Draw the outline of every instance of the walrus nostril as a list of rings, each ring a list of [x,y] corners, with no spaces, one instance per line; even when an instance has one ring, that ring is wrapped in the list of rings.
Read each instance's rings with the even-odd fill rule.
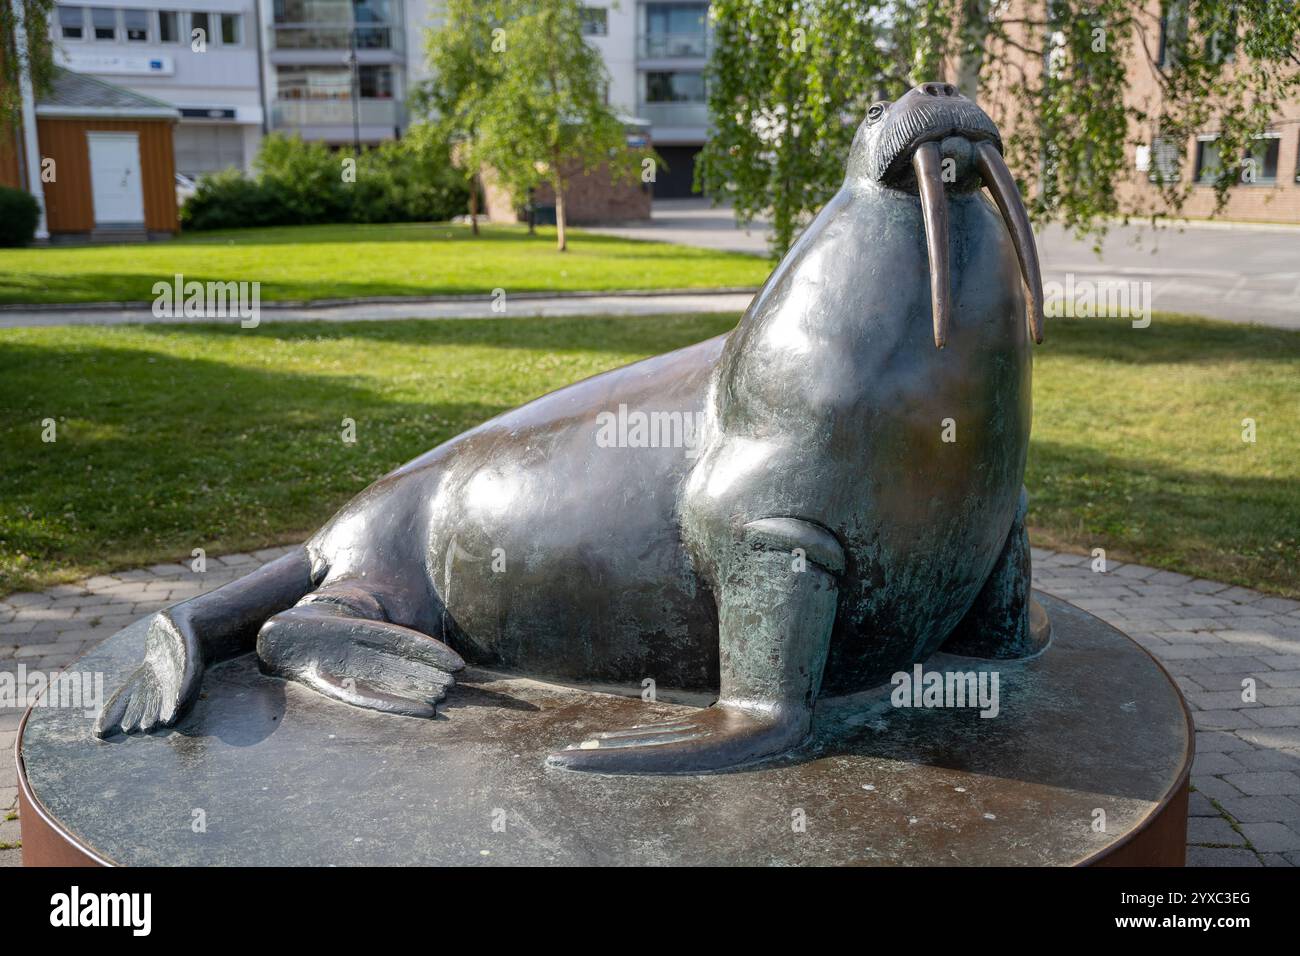
[[[922,93],[929,96],[942,97],[950,97],[956,95],[956,90],[951,84],[945,83],[926,83],[921,85],[920,89]]]

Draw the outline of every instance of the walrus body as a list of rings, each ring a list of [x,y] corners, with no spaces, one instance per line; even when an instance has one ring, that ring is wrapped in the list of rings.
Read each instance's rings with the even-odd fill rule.
[[[294,554],[231,586],[161,613],[146,665],[106,708],[97,731],[148,729],[173,722],[196,690],[203,663],[248,647],[252,630],[264,668],[360,706],[429,717],[463,659],[532,676],[576,681],[655,682],[662,687],[719,688],[719,703],[692,720],[612,732],[552,755],[557,766],[613,772],[712,770],[786,750],[807,735],[817,694],[865,690],[941,647],[994,657],[1033,653],[1047,640],[1044,626],[1031,626],[1022,484],[1030,424],[1030,344],[1021,285],[1023,239],[981,192],[958,134],[980,142],[992,125],[954,126],[921,99],[902,118],[931,137],[912,144],[919,181],[940,147],[958,157],[953,188],[938,239],[924,180],[918,194],[887,178],[911,173],[868,149],[898,127],[859,133],[857,168],[777,268],[732,333],[587,379],[508,412],[430,451],[367,488]],[[610,439],[609,417],[630,413],[696,425],[661,447]],[[926,85],[908,97],[945,97],[973,110],[969,101]]]

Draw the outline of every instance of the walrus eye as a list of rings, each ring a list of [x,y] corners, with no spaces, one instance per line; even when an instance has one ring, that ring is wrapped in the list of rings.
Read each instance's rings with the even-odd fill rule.
[[[873,124],[879,121],[884,114],[889,103],[882,101],[872,105],[869,109],[867,116],[868,121]]]

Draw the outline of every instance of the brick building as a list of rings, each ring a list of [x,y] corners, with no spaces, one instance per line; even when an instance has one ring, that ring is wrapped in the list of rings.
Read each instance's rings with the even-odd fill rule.
[[[1181,143],[1161,140],[1155,129],[1133,125],[1128,132],[1129,175],[1117,185],[1121,207],[1159,214],[1169,213],[1188,218],[1216,218],[1247,221],[1300,223],[1300,97],[1283,102],[1251,152],[1250,176],[1230,189],[1226,206],[1216,213],[1214,181],[1218,164],[1217,130],[1208,127]],[[1186,36],[1186,3],[1141,0],[1142,42],[1134,48],[1126,64],[1126,103],[1158,116],[1162,94],[1160,75],[1168,66],[1179,36]],[[1009,63],[1008,75],[1021,76],[1032,82],[1040,78],[1045,64],[1015,48],[1016,42],[1030,48],[1043,42],[1027,37],[1024,26],[1010,26],[1008,32],[1014,46],[999,50],[996,42],[989,43],[990,55]],[[1168,208],[1155,181],[1162,175],[1169,177],[1176,172],[1191,189],[1185,204],[1175,214]],[[996,85],[982,97],[982,104],[1005,131],[1014,125],[1007,108],[1012,98],[1000,92]],[[1225,38],[1222,53],[1230,70],[1238,69],[1239,38]],[[1009,19],[1024,15],[1025,3],[1015,4],[1006,15]]]

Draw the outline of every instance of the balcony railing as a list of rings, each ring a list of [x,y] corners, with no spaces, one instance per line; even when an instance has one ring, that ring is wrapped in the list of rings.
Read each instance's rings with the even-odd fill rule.
[[[668,102],[650,103],[642,102],[637,109],[638,116],[649,121],[652,125],[652,138],[655,130],[671,127],[694,127],[703,128],[708,126],[708,111],[707,104],[700,102]]]
[[[353,122],[352,100],[345,98],[331,99],[273,99],[271,106],[271,124],[274,129],[288,128],[328,126],[351,126]],[[399,125],[402,115],[401,103],[394,99],[378,99],[362,98],[357,101],[359,108],[359,123],[363,126],[381,126],[390,128]]]
[[[691,33],[642,33],[639,38],[639,56],[644,59],[699,58],[708,56],[709,40],[707,32],[693,32]]]
[[[271,29],[271,45],[273,49],[286,50],[350,50],[350,34],[353,28],[347,24],[286,23],[273,25]],[[392,25],[360,24],[355,27],[357,50],[388,50],[401,51],[403,31]]]

